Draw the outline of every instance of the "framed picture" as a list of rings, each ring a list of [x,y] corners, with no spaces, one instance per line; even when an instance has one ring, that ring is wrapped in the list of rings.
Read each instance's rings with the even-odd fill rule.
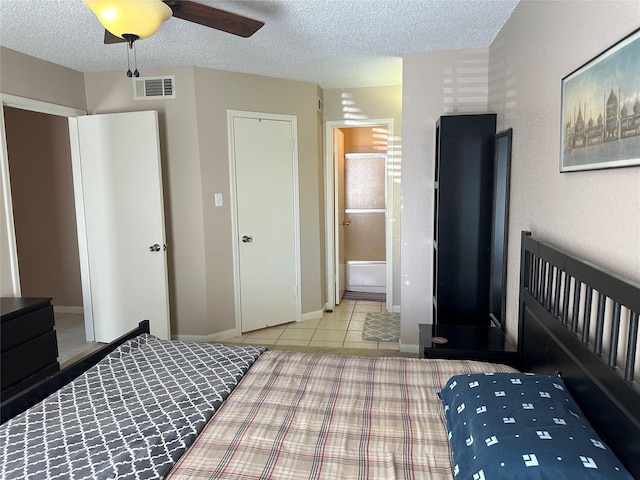
[[[561,145],[560,162],[560,172],[599,169],[640,165],[640,28],[562,79]]]

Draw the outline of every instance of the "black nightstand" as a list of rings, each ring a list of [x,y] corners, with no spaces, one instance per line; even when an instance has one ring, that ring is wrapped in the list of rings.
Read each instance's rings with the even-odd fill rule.
[[[419,324],[419,352],[420,358],[432,358],[473,360],[505,364],[518,368],[518,356],[516,347],[506,339],[502,331],[498,327],[488,326],[444,325]]]

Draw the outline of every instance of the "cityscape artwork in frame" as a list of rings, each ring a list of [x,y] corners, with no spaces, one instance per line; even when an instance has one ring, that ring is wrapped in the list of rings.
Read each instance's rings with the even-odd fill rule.
[[[560,172],[566,172],[640,165],[640,28],[562,79],[562,95]]]

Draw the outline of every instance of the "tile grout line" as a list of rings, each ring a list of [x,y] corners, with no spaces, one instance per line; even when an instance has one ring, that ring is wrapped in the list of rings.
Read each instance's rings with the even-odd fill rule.
[[[346,346],[348,332],[355,331],[350,328],[353,321],[354,321],[353,316],[356,313],[362,313],[366,315],[367,311],[361,312],[355,312],[358,302],[357,300],[348,310],[349,314],[348,322],[345,330],[339,329],[320,329],[320,325],[323,320],[332,320],[329,318],[322,317],[318,320],[318,324],[313,329],[313,331],[308,340],[304,339],[297,340],[295,339],[289,339],[289,341],[302,341],[307,342],[303,346],[310,347],[314,337],[319,332],[323,332],[334,331],[342,333],[342,338],[339,345],[334,348],[351,348]],[[288,329],[290,325],[288,325],[274,338],[254,338],[253,341],[268,340],[265,344],[279,345],[279,341],[287,342],[287,339],[282,339],[283,333]],[[366,343],[372,345],[364,348],[375,349],[382,349],[381,342],[370,342],[352,341],[351,343]],[[248,337],[241,342],[244,343],[251,343],[253,340]],[[365,302],[364,306],[372,304],[370,302]],[[380,302],[376,302],[377,305],[382,309]],[[375,343],[375,346],[370,344]],[[288,343],[284,343],[285,346]]]

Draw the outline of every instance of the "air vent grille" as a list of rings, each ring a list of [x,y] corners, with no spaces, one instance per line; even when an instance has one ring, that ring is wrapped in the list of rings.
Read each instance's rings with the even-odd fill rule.
[[[163,76],[161,77],[145,77],[133,79],[134,95],[134,100],[166,98],[175,98],[175,76]]]

